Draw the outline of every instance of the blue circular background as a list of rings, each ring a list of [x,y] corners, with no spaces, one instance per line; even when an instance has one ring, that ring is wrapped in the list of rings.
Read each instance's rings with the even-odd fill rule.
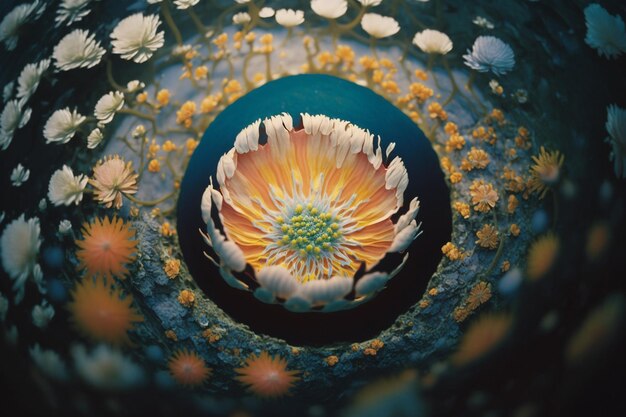
[[[179,241],[185,262],[196,283],[215,303],[234,319],[250,327],[253,331],[281,338],[295,344],[321,345],[333,342],[351,342],[371,338],[392,324],[397,316],[405,312],[420,299],[441,258],[441,248],[451,237],[451,215],[449,191],[439,164],[439,160],[429,141],[415,123],[397,108],[372,90],[333,76],[312,74],[285,77],[268,83],[250,92],[223,110],[209,126],[191,159],[182,182],[177,211]],[[403,158],[409,177],[409,185],[405,193],[405,206],[396,216],[406,211],[409,201],[415,196],[419,196],[421,208],[417,220],[422,223],[423,234],[411,245],[409,259],[405,267],[376,298],[352,310],[329,314],[321,313],[290,313],[281,306],[264,304],[256,300],[250,293],[232,288],[223,281],[217,269],[203,256],[203,251],[211,252],[197,231],[206,229],[201,217],[200,202],[210,176],[214,176],[219,158],[233,147],[235,138],[241,129],[253,122],[283,112],[289,113],[293,118],[295,126],[301,125],[300,113],[319,114],[346,120],[380,137],[383,151],[390,142],[397,142],[391,157],[398,155]]]

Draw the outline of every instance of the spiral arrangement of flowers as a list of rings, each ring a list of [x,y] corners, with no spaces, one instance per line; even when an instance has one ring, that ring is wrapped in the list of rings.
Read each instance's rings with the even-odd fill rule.
[[[1,110],[0,117],[0,318],[3,382],[11,386],[11,401],[27,415],[51,408],[60,413],[168,413],[172,410],[211,415],[539,415],[584,409],[606,393],[616,392],[610,376],[623,344],[626,301],[621,283],[626,165],[626,115],[622,66],[626,50],[625,9],[619,2],[556,4],[529,1],[329,0],[294,1],[232,0],[21,0],[0,5]]]

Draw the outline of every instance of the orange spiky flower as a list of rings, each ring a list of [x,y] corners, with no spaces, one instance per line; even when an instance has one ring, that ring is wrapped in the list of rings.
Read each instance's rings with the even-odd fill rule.
[[[103,277],[95,277],[87,276],[80,281],[71,292],[72,300],[68,306],[73,321],[78,330],[86,336],[97,341],[102,341],[117,345],[129,342],[128,332],[134,328],[134,323],[143,321],[143,318],[135,308],[131,306],[133,299],[131,295],[122,296],[121,289],[114,287],[111,281]]]
[[[130,228],[129,223],[125,223],[122,219],[115,217],[111,220],[107,217],[102,218],[96,218],[90,223],[84,223],[82,229],[83,239],[76,241],[78,248],[76,255],[80,262],[79,268],[91,276],[103,276],[108,278],[115,277],[123,279],[128,272],[127,265],[135,260],[135,251],[137,243],[134,230]]]
[[[235,378],[248,388],[248,390],[261,397],[279,397],[285,395],[293,385],[295,381],[300,380],[296,375],[300,372],[296,370],[287,370],[287,361],[279,356],[270,356],[267,352],[263,351],[259,356],[253,354],[247,358],[245,366],[234,370],[239,375]]]
[[[212,375],[212,369],[206,366],[205,362],[196,352],[192,352],[185,349],[174,352],[168,363],[168,366],[170,373],[175,380],[180,384],[187,387],[192,387],[201,385]]]

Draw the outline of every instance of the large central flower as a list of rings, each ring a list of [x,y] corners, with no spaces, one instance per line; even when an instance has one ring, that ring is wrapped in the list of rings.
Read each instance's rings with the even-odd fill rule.
[[[291,117],[285,114],[264,120],[267,144],[259,144],[261,120],[257,121],[240,132],[232,149],[219,160],[216,174],[219,191],[210,184],[203,198],[203,215],[207,225],[207,240],[220,258],[219,266],[226,281],[238,287],[248,287],[232,274],[244,271],[246,263],[250,265],[261,288],[254,292],[262,301],[275,302],[277,298],[287,300],[287,306],[294,310],[303,310],[341,300],[341,308],[347,301],[343,298],[355,289],[354,300],[359,301],[379,290],[399,269],[389,272],[370,272],[390,252],[404,252],[419,232],[415,219],[419,205],[416,197],[411,203],[409,211],[394,224],[391,218],[403,204],[403,195],[408,183],[408,175],[401,158],[396,157],[385,167],[379,139],[375,147],[372,134],[347,122],[322,116],[302,115],[302,129],[294,129]],[[210,210],[214,204],[217,208],[224,235],[213,222]],[[354,275],[362,268],[368,273],[355,284]]]

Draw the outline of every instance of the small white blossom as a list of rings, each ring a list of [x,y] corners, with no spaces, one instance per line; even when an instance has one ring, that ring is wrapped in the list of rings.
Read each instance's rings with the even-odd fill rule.
[[[110,390],[121,390],[131,388],[141,383],[144,378],[144,374],[142,368],[124,355],[120,351],[103,344],[97,346],[89,354],[84,346],[80,345],[75,346],[70,350],[74,359],[74,365],[77,372],[84,381],[95,388]]]
[[[104,137],[104,136],[100,128],[94,128],[90,133],[87,138],[87,148],[90,149],[95,149],[102,141]]]
[[[14,88],[15,84],[15,81],[11,81],[4,86],[3,91],[3,101],[6,102],[10,99],[13,93]]]
[[[318,15],[322,17],[329,19],[336,19],[344,15],[347,11],[347,0],[311,0],[311,9]]]
[[[48,69],[51,63],[51,59],[44,59],[36,63],[27,64],[22,71],[18,79],[17,98],[27,101],[35,92],[39,85],[42,76]]]
[[[4,295],[0,294],[0,322],[4,322],[5,321],[9,306],[9,300]]]
[[[528,94],[527,90],[523,89],[517,89],[514,93],[513,95],[517,102],[521,104],[524,104],[528,102]]]
[[[40,3],[40,0],[35,0],[34,2],[21,4],[15,7],[9,12],[4,17],[0,24],[0,42],[4,43],[6,49],[10,51],[14,50],[17,46],[18,38],[22,27],[31,20],[34,20],[40,17],[46,7],[45,3]]]
[[[145,126],[141,124],[139,124],[134,128],[132,133],[132,137],[136,139],[141,137],[145,135],[146,131]]]
[[[112,121],[116,113],[121,110],[124,105],[124,93],[117,91],[112,91],[100,98],[96,104],[94,114],[95,116],[101,123],[106,124]]]
[[[497,75],[503,75],[512,70],[515,64],[515,57],[513,51],[510,46],[498,38],[491,36],[479,36],[474,42],[472,50],[467,49],[467,54],[463,56],[466,65],[475,70],[481,72],[486,72],[490,71]]]
[[[52,350],[43,349],[37,344],[29,349],[30,355],[34,362],[45,375],[51,378],[62,381],[68,379],[68,373],[66,365],[63,361],[58,353]]]
[[[37,327],[42,328],[46,327],[52,318],[54,317],[55,311],[52,305],[49,305],[47,301],[44,300],[40,305],[35,305],[32,311],[32,318],[33,324]]]
[[[13,169],[10,177],[13,187],[19,187],[28,180],[31,172],[27,169],[20,163]]]
[[[234,25],[235,24],[245,24],[251,21],[251,16],[246,12],[239,12],[239,13],[234,14],[232,20]]]
[[[373,7],[377,6],[381,4],[382,0],[358,0],[361,5],[367,7]]]
[[[6,105],[0,115],[0,150],[4,150],[8,148],[13,139],[15,131],[25,126],[30,119],[32,111],[30,108],[23,109],[24,100],[11,100]]]
[[[91,34],[85,30],[76,29],[64,37],[55,47],[53,51],[53,58],[55,61],[55,67],[59,70],[66,71],[78,68],[91,68],[95,66],[100,62],[106,51],[101,46],[99,42],[95,40],[95,35]]]
[[[413,43],[424,52],[430,54],[439,54],[444,55],[451,51],[453,47],[453,43],[447,34],[441,32],[436,30],[427,29],[415,34],[413,39]]]
[[[60,234],[64,235],[70,233],[72,229],[72,224],[69,220],[65,219],[59,222],[58,230]]]
[[[145,87],[145,83],[142,82],[138,80],[133,80],[129,82],[128,82],[126,87],[128,92],[131,93],[137,92]]]
[[[150,4],[155,4],[160,3],[163,1],[161,0],[148,0],[146,1]]]
[[[76,22],[80,21],[92,11],[88,7],[92,0],[62,0],[55,17],[56,26],[58,27],[67,21],[66,25],[69,26]]]
[[[391,17],[384,16],[374,13],[366,13],[361,20],[361,28],[370,35],[376,38],[383,38],[391,36],[400,31],[400,27],[397,21]]]
[[[48,199],[56,206],[64,205],[68,206],[72,204],[78,205],[82,200],[84,191],[88,182],[88,177],[82,174],[75,176],[71,168],[65,165],[62,168],[54,172],[50,179],[48,189]]]
[[[22,300],[24,293],[24,284],[29,277],[35,275],[35,270],[38,269],[37,258],[42,240],[40,238],[40,228],[39,219],[35,217],[25,220],[23,213],[18,219],[14,220],[5,227],[0,240],[0,256],[4,270],[14,282],[13,289],[16,293],[15,298],[16,305]]]
[[[65,144],[71,140],[80,126],[87,118],[78,113],[75,108],[72,112],[68,107],[54,112],[45,124],[43,134],[47,141],[47,143],[56,143]]]
[[[176,8],[179,9],[183,10],[196,5],[199,1],[200,0],[174,0],[174,4],[178,7]]]
[[[275,11],[273,8],[269,7],[263,7],[259,12],[259,17],[264,18],[270,18],[274,16],[275,12]]]
[[[474,24],[482,28],[490,30],[494,28],[494,24],[486,18],[481,16],[476,16],[473,21]]]
[[[250,2],[250,0],[234,0],[239,4],[245,4]]]
[[[275,14],[275,18],[276,22],[282,26],[289,28],[297,26],[304,22],[304,13],[302,10],[284,9],[278,9]]]
[[[141,12],[127,17],[121,21],[114,29],[110,36],[112,40],[113,49],[113,53],[121,55],[122,59],[131,60],[137,63],[143,63],[152,57],[153,53],[164,45],[164,31],[156,33],[161,22],[158,15],[152,15],[144,16]]]
[[[608,11],[598,4],[594,3],[587,6],[584,11],[587,29],[587,32],[585,40],[588,45],[596,50],[600,56],[604,56],[609,59],[618,58],[621,54],[626,52],[626,32],[624,22],[619,15],[614,16],[608,13]]]
[[[41,198],[38,204],[38,207],[39,211],[43,212],[44,211],[47,209],[47,202],[46,198]]]
[[[614,169],[616,177],[626,178],[626,109],[619,107],[616,105],[610,105],[607,109],[607,121],[605,126],[609,136],[606,141],[612,145],[611,157],[614,162]]]

